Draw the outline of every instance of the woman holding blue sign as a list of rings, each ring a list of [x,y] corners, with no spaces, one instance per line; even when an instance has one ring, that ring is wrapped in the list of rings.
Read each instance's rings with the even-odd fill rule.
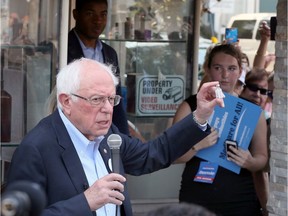
[[[243,90],[239,97],[247,100],[263,108],[264,110],[265,103],[267,100],[269,94],[271,94],[271,90],[269,90],[269,75],[265,69],[254,68],[253,70],[247,73],[245,81],[246,85],[245,85]],[[262,209],[263,215],[268,215],[268,212],[266,208],[267,203],[269,194],[269,171],[270,173],[269,159],[265,165],[264,169],[254,173],[254,181],[255,187]],[[267,138],[268,158],[270,157],[269,142],[270,134],[267,130]],[[267,129],[268,129],[267,115],[266,115]]]
[[[197,144],[188,152],[175,162],[187,162],[183,172],[179,197],[180,202],[197,203],[222,216],[238,216],[236,215],[254,216],[261,215],[260,206],[255,190],[252,173],[262,169],[265,165],[267,161],[267,155],[266,132],[267,128],[264,115],[261,114],[258,123],[256,127],[248,150],[245,150],[240,147],[229,147],[231,151],[224,155],[233,163],[240,167],[240,173],[238,174],[217,164],[202,159],[197,156],[203,149],[214,145],[217,141],[218,135],[216,131]],[[237,97],[234,92],[235,85],[241,73],[241,51],[233,45],[227,44],[223,44],[214,47],[209,54],[205,71],[209,81],[219,81],[221,89],[226,93]],[[174,123],[179,121],[187,115],[196,109],[196,95],[191,95],[179,107],[174,118]],[[218,155],[211,155],[211,157],[218,157]]]

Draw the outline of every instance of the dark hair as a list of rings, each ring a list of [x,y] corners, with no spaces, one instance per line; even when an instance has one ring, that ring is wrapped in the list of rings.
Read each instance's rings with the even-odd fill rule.
[[[241,60],[244,59],[246,59],[248,66],[250,66],[250,64],[248,56],[244,53],[242,53]]]
[[[263,80],[267,80],[268,83],[268,79],[269,75],[265,69],[255,68],[253,68],[252,71],[250,71],[246,74],[245,81],[246,84],[249,84],[262,81]]]
[[[85,4],[93,2],[91,3],[103,3],[107,5],[108,7],[108,3],[107,0],[76,0],[76,5],[75,9],[79,11],[80,10],[84,7]]]
[[[216,216],[216,215],[205,208],[199,205],[194,204],[182,203],[177,203],[179,204],[174,204],[160,207],[147,213],[148,214],[146,216],[190,216]]]
[[[236,58],[237,61],[240,69],[242,68],[241,63],[242,58],[242,54],[239,48],[235,47],[235,45],[229,44],[222,44],[220,45],[216,45],[211,51],[208,57],[208,65],[207,63],[208,68],[211,68],[212,59],[214,58],[216,54],[220,53],[224,53],[225,54],[230,55],[235,58]]]

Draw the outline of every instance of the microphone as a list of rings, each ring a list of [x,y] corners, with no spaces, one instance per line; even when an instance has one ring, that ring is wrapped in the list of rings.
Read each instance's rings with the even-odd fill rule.
[[[17,181],[8,185],[1,199],[1,215],[4,216],[39,216],[42,212],[46,205],[46,196],[39,184],[31,182],[25,181]]]
[[[108,137],[107,142],[109,147],[112,153],[112,171],[115,173],[120,173],[120,147],[122,143],[122,139],[120,135],[116,134],[112,134]]]
[[[115,173],[120,173],[120,147],[122,143],[122,139],[120,135],[116,134],[112,134],[108,136],[107,143],[111,151],[112,157],[111,155],[112,165],[112,171]],[[119,214],[119,207],[120,206],[116,205],[116,210],[115,215],[118,216]]]

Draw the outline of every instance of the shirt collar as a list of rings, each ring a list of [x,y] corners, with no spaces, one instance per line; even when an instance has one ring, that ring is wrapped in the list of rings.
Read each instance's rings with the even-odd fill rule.
[[[82,50],[93,49],[93,48],[85,46],[83,42],[82,42],[75,29],[73,29],[74,32],[79,42],[82,49]],[[98,39],[97,41],[97,45],[96,46],[95,51],[101,51],[103,46],[101,40]]]
[[[72,141],[74,145],[77,149],[79,148],[83,149],[83,150],[87,148],[89,144],[95,144],[96,142],[96,146],[95,146],[97,149],[98,150],[100,142],[104,139],[104,136],[101,136],[97,137],[92,141],[88,140],[71,122],[64,114],[62,111],[63,110],[58,109],[60,116],[65,126]]]

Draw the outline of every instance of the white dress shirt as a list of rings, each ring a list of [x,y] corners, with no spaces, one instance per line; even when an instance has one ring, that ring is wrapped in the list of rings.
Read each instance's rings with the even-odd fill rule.
[[[87,179],[90,187],[97,180],[102,177],[108,174],[105,164],[101,155],[98,150],[100,142],[103,140],[104,136],[97,137],[95,140],[91,141],[86,138],[66,117],[61,110],[59,110],[60,116],[64,124],[73,143],[81,162]],[[116,205],[112,204],[107,204],[102,207],[96,210],[97,216],[108,216],[115,215],[116,209]],[[118,215],[120,215],[118,210]]]

